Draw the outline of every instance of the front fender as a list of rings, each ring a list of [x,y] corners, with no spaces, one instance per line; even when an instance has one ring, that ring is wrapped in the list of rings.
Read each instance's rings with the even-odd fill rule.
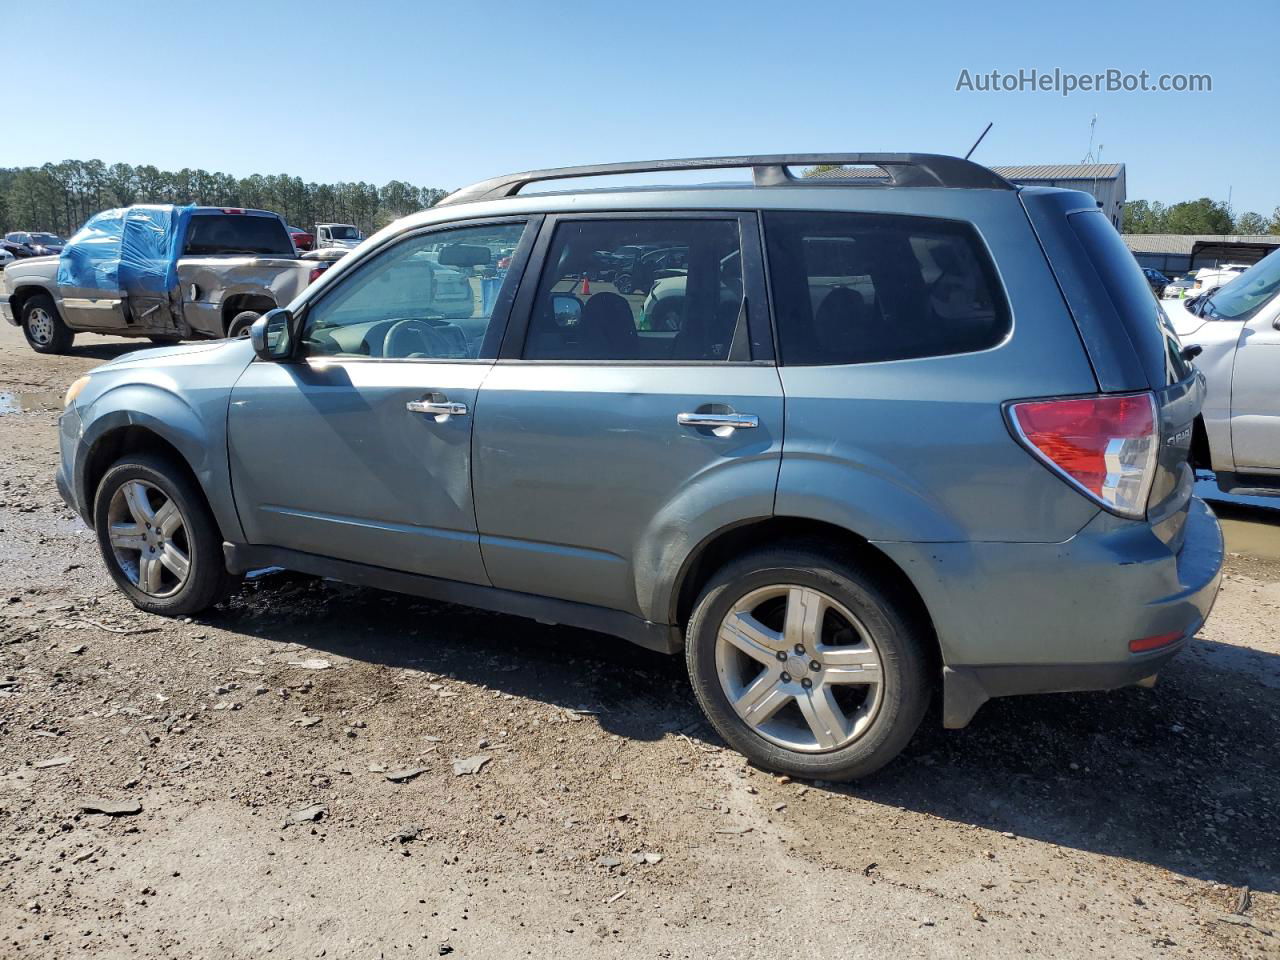
[[[190,467],[206,497],[224,538],[244,540],[231,489],[226,444],[226,419],[229,393],[225,390],[194,391],[192,401],[160,384],[132,382],[108,387],[80,412],[84,424],[81,440],[82,455],[77,460],[73,481],[77,492],[89,504],[92,494],[87,487],[87,467],[90,460],[89,452],[111,432],[126,427],[145,428],[174,447]]]

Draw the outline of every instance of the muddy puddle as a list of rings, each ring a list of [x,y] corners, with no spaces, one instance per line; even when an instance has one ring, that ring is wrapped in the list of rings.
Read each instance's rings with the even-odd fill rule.
[[[1210,503],[1220,520],[1227,551],[1262,558],[1280,560],[1280,497],[1242,497],[1222,493],[1211,479],[1198,478],[1196,494]]]
[[[55,390],[36,390],[34,391],[0,391],[0,415],[28,412],[60,411],[63,406],[63,392]]]

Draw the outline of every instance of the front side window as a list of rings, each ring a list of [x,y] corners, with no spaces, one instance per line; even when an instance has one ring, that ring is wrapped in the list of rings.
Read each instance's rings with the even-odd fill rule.
[[[351,274],[308,310],[303,337],[304,350],[311,356],[393,359],[475,359],[480,357],[499,292],[505,279],[504,272],[489,269],[495,250],[516,247],[525,229],[524,223],[507,223],[434,232],[405,239]]]
[[[994,347],[1008,335],[1012,319],[990,260],[973,228],[964,223],[908,216],[817,212],[779,212],[764,214],[766,244],[782,364],[795,365],[832,365],[894,360],[972,352]]]
[[[739,324],[745,324],[741,244],[737,219],[665,219],[571,220],[559,224],[550,245],[532,309],[523,357],[530,360],[726,361]]]

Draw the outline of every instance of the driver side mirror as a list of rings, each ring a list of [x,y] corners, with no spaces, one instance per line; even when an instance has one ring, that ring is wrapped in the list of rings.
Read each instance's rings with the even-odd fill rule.
[[[293,352],[293,314],[286,308],[278,308],[272,310],[255,320],[250,329],[250,337],[255,354],[264,361],[277,362],[289,359]]]

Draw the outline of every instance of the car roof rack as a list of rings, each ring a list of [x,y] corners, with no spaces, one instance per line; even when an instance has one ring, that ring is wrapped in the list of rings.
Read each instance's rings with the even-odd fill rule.
[[[875,186],[883,181],[861,177],[846,179],[830,176],[812,179],[795,177],[788,168],[794,166],[833,165],[877,166],[884,170],[889,185],[900,187],[935,187],[1016,190],[1012,184],[987,168],[967,160],[945,155],[917,153],[807,153],[801,154],[752,155],[675,159],[601,164],[555,168],[503,175],[463,187],[439,201],[436,206],[512,197],[529,184],[552,180],[659,172],[725,169],[751,167],[755,186],[815,185],[860,182]]]

